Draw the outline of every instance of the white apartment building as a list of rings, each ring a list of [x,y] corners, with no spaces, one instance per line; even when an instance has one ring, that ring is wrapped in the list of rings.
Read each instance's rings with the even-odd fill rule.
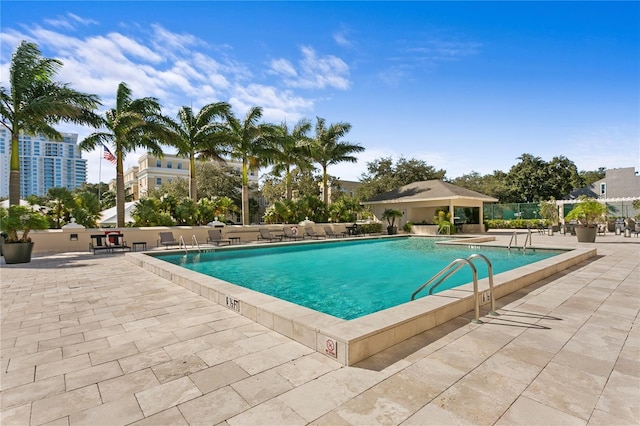
[[[21,179],[20,197],[25,198],[30,195],[45,196],[50,187],[64,187],[70,190],[80,187],[87,181],[87,160],[81,158],[81,153],[77,144],[78,135],[73,133],[62,133],[63,139],[59,141],[51,140],[44,136],[38,135],[28,135],[20,133],[19,138],[19,144]],[[11,152],[11,132],[5,128],[0,128],[0,197],[9,197],[9,165]]]
[[[178,178],[189,180],[189,159],[170,154],[166,154],[161,158],[156,157],[150,153],[145,153],[138,160],[138,166],[127,169],[124,174],[125,189],[133,194],[133,199],[136,200],[148,193],[150,190],[158,188],[163,184]],[[249,181],[258,184],[258,170],[249,170],[248,175]],[[235,161],[227,161],[226,165],[235,169],[240,172],[242,164]],[[110,189],[115,191],[115,179],[110,184]]]

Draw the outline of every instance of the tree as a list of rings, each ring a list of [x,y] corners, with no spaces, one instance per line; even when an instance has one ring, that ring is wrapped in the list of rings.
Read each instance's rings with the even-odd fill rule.
[[[125,227],[124,207],[125,203],[124,172],[123,164],[125,156],[137,148],[143,148],[151,152],[158,157],[162,157],[161,143],[175,145],[176,134],[169,129],[168,120],[161,113],[161,108],[157,99],[149,97],[137,99],[132,99],[132,93],[125,83],[120,83],[117,90],[115,107],[106,111],[105,131],[93,133],[81,142],[79,146],[81,150],[89,151],[98,148],[102,149],[101,144],[110,144],[113,148],[113,152],[116,157],[116,199],[117,227]]]
[[[207,157],[221,160],[224,149],[224,140],[221,136],[223,131],[223,125],[215,120],[219,118],[226,117],[230,109],[229,103],[219,102],[206,105],[195,115],[191,108],[184,106],[179,109],[177,121],[169,121],[169,126],[176,134],[174,145],[177,149],[177,155],[189,158],[190,164],[189,170],[190,174],[189,195],[193,201],[198,202],[195,160],[197,153],[206,152]]]
[[[327,127],[323,118],[317,117],[315,133],[315,138],[310,146],[311,150],[311,158],[322,167],[322,179],[324,203],[329,204],[328,196],[327,169],[329,165],[334,165],[343,162],[349,162],[353,163],[357,162],[357,158],[351,154],[362,152],[366,149],[360,145],[339,141],[351,130],[351,124],[342,122],[332,124]]]
[[[291,174],[293,166],[304,171],[313,168],[309,159],[309,148],[310,140],[307,134],[311,128],[311,122],[307,119],[301,119],[290,132],[285,121],[279,126],[274,126],[269,136],[270,141],[273,145],[274,160],[273,174],[279,176],[284,172],[285,182],[285,199],[292,200],[292,193]]]
[[[262,116],[262,108],[258,107],[253,107],[248,112],[244,119],[240,122],[231,112],[227,118],[227,127],[225,136],[231,150],[230,154],[232,158],[242,162],[242,223],[245,225],[250,223],[248,169],[258,168],[263,163],[269,163],[272,153],[266,143],[265,134],[269,125],[258,123]]]
[[[72,192],[68,189],[64,187],[53,187],[48,189],[47,196],[51,208],[52,206],[52,212],[55,222],[55,228],[60,229],[62,225],[61,222],[67,223],[71,214],[71,211],[76,208],[76,201]]]
[[[575,188],[581,186],[582,180],[574,163],[563,156],[553,158],[551,162],[547,162],[538,157],[526,153],[517,158],[521,161],[512,167],[507,175],[507,184],[509,192],[504,202],[539,202],[552,197],[562,199]]]
[[[100,104],[98,96],[74,91],[69,85],[53,81],[54,77],[62,66],[62,62],[56,59],[42,57],[39,48],[33,43],[22,40],[13,55],[9,71],[10,89],[0,87],[0,113],[2,125],[11,132],[11,146],[9,184],[9,205],[18,205],[20,198],[20,173],[19,134],[22,132],[35,135],[40,134],[54,140],[62,140],[62,135],[52,127],[55,123],[64,122],[99,127],[103,120],[93,112]]]
[[[363,174],[361,178],[362,185],[357,189],[357,194],[361,199],[366,200],[378,195],[417,181],[422,181],[436,179],[444,179],[446,172],[445,170],[436,170],[433,166],[429,166],[425,161],[413,158],[408,160],[403,157],[400,158],[395,165],[391,157],[384,157],[367,163],[367,173]]]
[[[241,191],[242,181],[240,173],[235,169],[223,163],[217,164],[207,161],[196,161],[197,179],[197,192],[203,197],[212,198],[218,196],[231,198],[236,204],[241,205]]]

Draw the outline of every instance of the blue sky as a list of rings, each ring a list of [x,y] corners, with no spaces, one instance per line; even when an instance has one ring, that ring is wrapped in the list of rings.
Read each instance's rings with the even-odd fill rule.
[[[173,116],[182,104],[197,108],[214,101],[229,101],[239,118],[252,106],[263,106],[265,121],[293,123],[301,118],[324,117],[328,123],[347,121],[354,127],[344,140],[365,146],[358,163],[329,167],[329,173],[343,179],[358,180],[368,161],[385,156],[421,159],[453,178],[475,171],[485,175],[497,170],[508,171],[525,152],[549,161],[560,154],[575,162],[580,170],[640,166],[640,2],[220,2],[126,1],[42,2],[4,0],[0,6],[0,79],[7,86],[10,55],[21,40],[37,42],[44,56],[60,58],[64,64],[58,78],[79,90],[100,95],[104,108],[112,108],[117,86],[123,80],[133,91],[133,97],[153,96],[159,99],[166,114]],[[88,182],[98,182],[99,152],[84,153],[89,162]],[[113,166],[103,161],[101,176],[104,182],[116,176]],[[86,136],[90,130],[61,124],[60,129]],[[128,156],[124,167],[137,165],[137,155]]]

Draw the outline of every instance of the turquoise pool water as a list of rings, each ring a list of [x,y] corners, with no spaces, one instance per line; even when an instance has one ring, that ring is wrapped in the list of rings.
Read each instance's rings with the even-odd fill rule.
[[[352,319],[407,302],[413,292],[456,258],[465,258],[474,253],[480,253],[488,257],[493,266],[494,275],[556,255],[562,252],[545,250],[511,251],[499,248],[437,245],[434,238],[407,237],[403,238],[363,240],[346,240],[316,244],[296,244],[284,246],[267,246],[198,253],[153,256],[168,262],[322,312],[344,319]],[[470,269],[466,266],[442,284],[436,292],[473,281]],[[487,276],[487,267],[483,261],[477,260],[473,262],[478,271],[479,279]],[[422,292],[418,297],[424,297],[428,292]]]

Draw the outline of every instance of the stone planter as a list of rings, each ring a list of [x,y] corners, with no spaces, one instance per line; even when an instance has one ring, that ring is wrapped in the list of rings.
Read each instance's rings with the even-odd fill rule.
[[[388,235],[396,235],[397,233],[398,228],[395,226],[389,226],[387,227]]]
[[[597,228],[577,227],[576,226],[575,231],[577,238],[578,242],[587,242],[594,243],[596,238],[597,232]]]
[[[7,264],[11,264],[28,263],[31,261],[31,256],[34,243],[32,242],[6,243],[5,241],[2,248],[2,253],[4,257]]]

